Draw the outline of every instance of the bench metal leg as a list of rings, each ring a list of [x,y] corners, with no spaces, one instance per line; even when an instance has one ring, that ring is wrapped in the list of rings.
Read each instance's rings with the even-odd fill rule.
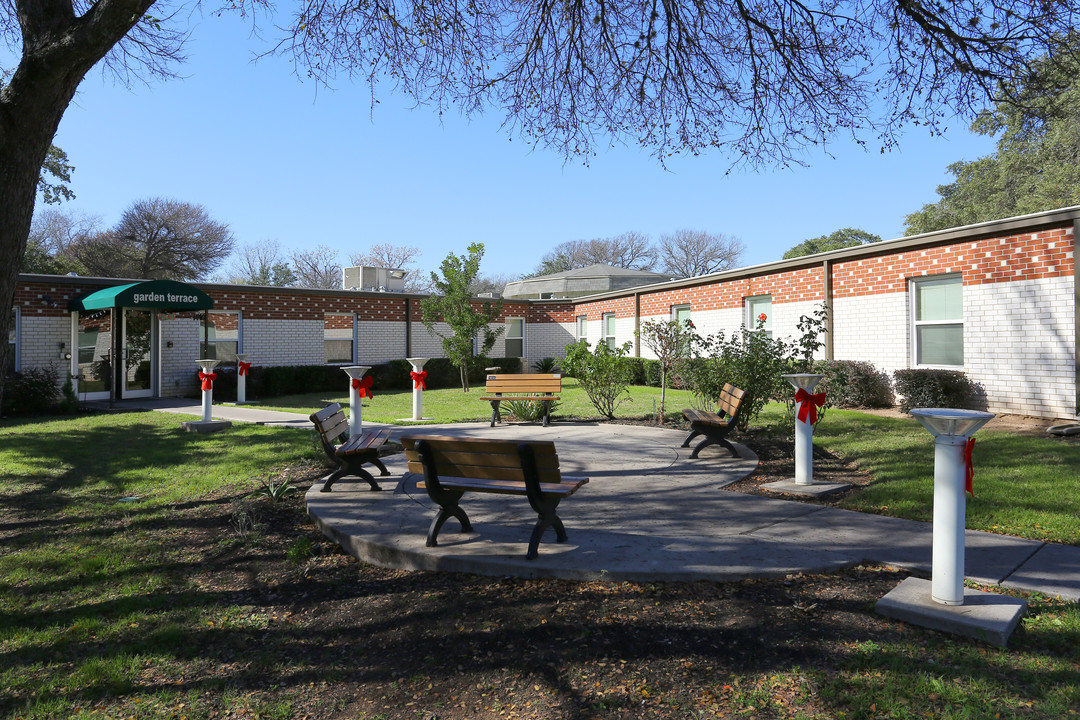
[[[555,512],[558,500],[554,499],[540,509],[537,522],[532,532],[526,557],[528,559],[536,559],[538,555],[538,548],[544,533],[549,527],[555,529],[557,542],[563,543],[568,541],[568,536],[561,520]]]
[[[458,497],[452,501],[447,500],[447,504],[441,506],[438,513],[430,525],[426,541],[426,547],[434,547],[438,546],[437,537],[444,523],[451,517],[457,518],[461,524],[461,528],[460,532],[465,533],[472,532],[472,527],[466,512],[456,503],[463,493],[454,493]]]
[[[690,458],[696,459],[700,451],[707,446],[715,444],[719,444],[728,449],[733,457],[740,457],[735,447],[723,437],[706,437],[702,442],[697,445],[691,453]]]
[[[544,409],[543,423],[543,427],[548,427],[549,425],[550,417],[551,401],[543,401]]]
[[[497,400],[490,401],[492,408],[492,415],[490,425],[490,427],[494,427],[497,422],[501,422],[500,411],[500,405],[501,401]]]
[[[390,475],[384,464],[376,457],[370,457],[366,459],[352,458],[341,458],[336,458],[339,468],[325,478],[321,492],[330,492],[334,482],[343,477],[354,476],[366,481],[372,490],[378,491],[382,489],[378,484],[373,475],[361,466],[366,462],[370,462],[380,468],[382,475]]]
[[[689,447],[692,440],[697,437],[703,434],[699,431],[693,429],[685,439],[680,447],[684,448]]]

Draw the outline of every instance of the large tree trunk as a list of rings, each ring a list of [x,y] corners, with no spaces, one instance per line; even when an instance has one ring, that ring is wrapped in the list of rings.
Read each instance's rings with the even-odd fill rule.
[[[0,360],[6,361],[15,289],[32,219],[40,170],[61,119],[85,74],[126,34],[152,4],[154,0],[99,0],[81,17],[76,17],[70,0],[19,0],[16,4],[23,37],[23,54],[9,84],[0,91],[0,253]],[[2,402],[5,372],[0,372],[0,398]]]

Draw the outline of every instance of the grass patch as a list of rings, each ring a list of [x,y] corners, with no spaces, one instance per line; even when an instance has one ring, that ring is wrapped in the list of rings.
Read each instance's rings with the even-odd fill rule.
[[[467,394],[458,388],[444,388],[424,391],[423,404],[424,416],[432,419],[418,424],[403,419],[412,417],[412,390],[374,390],[374,398],[363,400],[363,420],[404,425],[483,421],[491,418],[491,403],[480,399],[485,394],[481,385],[473,387]],[[316,393],[282,396],[250,405],[264,409],[309,414],[335,402],[341,404],[348,414],[349,399],[347,388],[343,388],[342,394]],[[553,418],[572,419],[596,419],[600,417],[576,379],[564,377],[558,406],[553,410]],[[644,386],[631,386],[629,399],[620,406],[616,414],[620,418],[644,418],[654,415],[659,408],[660,388]],[[681,408],[693,406],[693,396],[689,391],[667,389],[668,418],[681,418]]]
[[[975,470],[974,496],[967,499],[967,528],[1080,546],[1080,494],[1077,482],[1080,471],[1080,445],[1068,439],[1030,436],[984,430],[977,432],[973,458]],[[874,479],[869,486],[841,501],[843,508],[922,521],[932,521],[934,446],[932,437],[915,419],[884,417],[850,410],[830,409],[814,431],[814,444],[869,471]],[[783,405],[772,404],[761,414],[760,423],[779,423],[782,417]]]
[[[369,718],[559,716],[681,718],[691,717],[836,718],[1070,718],[1080,707],[1080,611],[1076,605],[1036,595],[1008,651],[903,625],[874,615],[872,603],[900,579],[893,573],[862,568],[841,574],[733,583],[584,583],[397,571],[364,566],[333,552],[304,519],[300,498],[275,501],[250,495],[269,477],[300,477],[320,456],[309,431],[237,425],[214,436],[184,433],[176,416],[162,413],[106,413],[83,417],[0,421],[0,717],[4,720],[74,718]],[[1076,446],[1055,439],[978,436],[976,493],[968,519],[987,506],[1023,505],[1023,516],[991,519],[1068,537],[1060,516],[1078,514],[1068,495],[1032,499],[1037,487],[1053,493],[1063,468],[1077,467]],[[864,494],[883,493],[871,503],[927,513],[933,443],[917,423],[832,409],[815,434],[821,447],[856,458],[878,478]]]

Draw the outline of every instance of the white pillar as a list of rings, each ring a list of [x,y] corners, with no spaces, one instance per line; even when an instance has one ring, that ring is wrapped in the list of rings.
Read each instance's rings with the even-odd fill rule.
[[[244,363],[248,362],[249,354],[243,353],[238,353],[236,356],[238,364],[237,385],[237,404],[242,404],[246,403],[246,374],[241,374],[240,369],[240,363]]]
[[[935,439],[932,574],[931,593],[933,601],[947,605],[963,605],[963,584],[965,573],[965,547],[966,501],[964,486],[966,467],[964,456],[965,436],[940,436]]]
[[[810,421],[812,417],[809,409],[804,420],[799,419],[804,404],[810,404],[810,400],[796,401],[795,436],[794,440],[795,484],[800,485],[813,485],[813,425]],[[799,389],[811,394],[824,375],[808,373],[782,375],[796,390],[798,396]],[[812,412],[816,413],[816,406]]]
[[[412,420],[419,421],[423,419],[423,390],[417,386],[414,380],[413,385],[412,408]],[[423,366],[430,358],[405,358],[413,366],[413,372],[419,373],[423,371]]]
[[[355,385],[354,380],[361,380],[366,372],[370,369],[370,366],[346,366],[341,369],[349,376],[350,380],[349,388],[350,392],[350,436],[354,437],[360,434],[362,427],[362,400],[359,393],[359,389]]]
[[[966,410],[934,408],[928,409],[912,409],[911,414],[935,436],[934,487],[933,498],[933,533],[931,599],[935,602],[946,605],[964,605],[964,596],[966,504],[965,489],[966,470],[965,447],[970,436],[995,415],[990,413]]]
[[[202,389],[202,422],[210,422],[212,418],[212,398],[213,394],[211,381],[209,389]],[[202,373],[209,374],[213,373],[214,368],[218,365],[219,361],[214,359],[201,359],[195,361]],[[200,387],[203,381],[200,377]]]

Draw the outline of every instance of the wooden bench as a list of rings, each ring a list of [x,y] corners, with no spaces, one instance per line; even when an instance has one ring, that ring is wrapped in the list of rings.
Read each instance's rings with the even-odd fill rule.
[[[567,542],[567,536],[562,522],[556,513],[558,503],[589,481],[584,477],[562,477],[559,468],[559,462],[553,442],[423,436],[401,437],[406,454],[409,472],[422,474],[424,479],[418,483],[441,508],[429,527],[426,543],[427,547],[435,547],[440,529],[449,517],[456,517],[461,524],[461,532],[472,532],[472,526],[466,513],[458,504],[464,492],[524,495],[539,517],[531,535],[526,558],[536,559],[541,538],[547,528],[554,527],[558,542]]]
[[[379,458],[378,450],[386,442],[393,428],[364,431],[355,437],[348,437],[349,422],[339,404],[335,403],[311,415],[310,418],[320,436],[322,446],[329,459],[340,467],[323,480],[322,492],[329,492],[335,481],[346,476],[357,476],[367,481],[372,490],[382,490],[374,478],[362,465],[370,463],[379,468],[383,477],[391,474]],[[343,440],[340,445],[335,446],[334,441],[339,439]]]
[[[697,458],[699,453],[704,447],[714,444],[720,444],[728,448],[734,457],[739,457],[735,447],[726,439],[726,435],[736,426],[745,391],[727,383],[720,394],[717,413],[702,411],[690,408],[682,411],[684,417],[691,422],[691,431],[680,447],[689,447],[691,440],[701,434],[706,438],[693,449],[690,458]]]
[[[487,376],[485,391],[488,394],[480,399],[490,401],[492,408],[491,427],[501,421],[499,405],[503,401],[523,401],[542,402],[544,406],[543,427],[549,426],[551,402],[560,400],[558,394],[561,390],[561,374],[493,374]]]

